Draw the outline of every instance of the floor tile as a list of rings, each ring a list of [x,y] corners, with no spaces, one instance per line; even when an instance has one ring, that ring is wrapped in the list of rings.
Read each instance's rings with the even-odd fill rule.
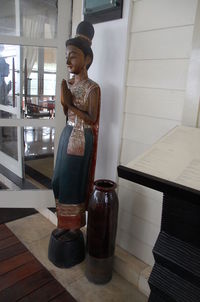
[[[55,229],[55,225],[54,225],[40,214],[35,214],[15,221],[10,222],[6,224],[21,241],[26,245],[26,244],[40,239],[45,237],[50,234],[51,234],[52,230]]]
[[[141,292],[148,296],[149,296],[150,292],[149,283],[148,285],[148,280],[150,276],[152,269],[152,268],[153,267],[149,266],[143,270],[140,275],[139,280],[138,287]]]
[[[86,302],[84,301],[91,302],[147,302],[147,298],[137,291],[137,289],[132,285],[119,276],[117,273],[113,273],[113,277],[111,281],[105,285],[96,285],[89,282],[85,276],[68,286],[68,290],[72,295],[79,302]]]
[[[105,285],[96,285],[88,281],[85,275],[85,262],[68,269],[63,269],[55,267],[48,259],[48,248],[49,240],[52,230],[56,227],[54,225],[40,214],[36,214],[31,216],[8,223],[7,225],[13,232],[27,247],[31,252],[51,273],[71,294],[79,302],[147,302],[147,298],[142,294],[130,283],[124,279],[115,272],[113,272],[113,277],[111,281]]]

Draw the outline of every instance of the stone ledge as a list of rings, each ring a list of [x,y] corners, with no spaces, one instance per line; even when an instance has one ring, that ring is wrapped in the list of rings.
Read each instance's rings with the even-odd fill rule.
[[[148,283],[148,279],[150,275],[152,268],[152,267],[145,263],[140,260],[126,251],[117,245],[115,250],[114,265],[114,270],[126,280],[135,286],[141,292],[148,297],[150,293],[150,291]]]

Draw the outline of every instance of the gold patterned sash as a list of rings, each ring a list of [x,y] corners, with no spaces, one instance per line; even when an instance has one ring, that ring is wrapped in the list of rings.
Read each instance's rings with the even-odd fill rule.
[[[69,140],[67,150],[67,154],[79,156],[84,156],[85,148],[85,142],[84,127],[83,122],[82,120],[78,121],[77,115],[75,119],[75,124],[72,130]]]

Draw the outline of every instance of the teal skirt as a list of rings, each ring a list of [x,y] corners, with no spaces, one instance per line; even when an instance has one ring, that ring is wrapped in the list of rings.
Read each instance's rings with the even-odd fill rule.
[[[91,165],[91,161],[93,149],[93,137],[92,130],[89,128],[84,129],[85,139],[85,149],[84,156],[80,156],[72,155],[67,154],[67,149],[70,135],[72,131],[73,127],[68,125],[66,125],[62,132],[60,139],[59,144],[57,155],[55,168],[52,181],[52,185],[55,198],[61,203],[66,204],[77,204],[85,202],[86,197],[89,179],[89,174]]]

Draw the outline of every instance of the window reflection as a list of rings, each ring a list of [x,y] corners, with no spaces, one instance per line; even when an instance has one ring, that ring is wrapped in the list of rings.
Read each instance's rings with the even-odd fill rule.
[[[0,28],[0,34],[9,35],[16,35],[16,21],[15,4],[15,0],[8,0],[4,1],[1,1],[1,9]]]
[[[31,118],[55,118],[55,105],[56,83],[56,49],[52,48],[42,48],[26,46],[22,47],[15,45],[4,45],[0,44],[0,104],[19,109],[16,111],[11,111],[6,108],[0,108],[0,110],[4,110],[14,115],[18,118],[24,117]],[[20,73],[23,73],[23,91],[20,92]],[[23,53],[23,64],[20,65],[20,53]],[[20,99],[21,93],[23,94],[22,101]],[[23,71],[19,67],[23,65]],[[4,118],[3,113],[0,118]]]
[[[25,116],[29,118],[54,118],[55,114],[55,104],[56,82],[56,49],[52,48],[41,48],[24,46],[23,49],[23,53],[25,65],[24,71],[25,77],[23,108]]]
[[[22,0],[18,1],[12,0],[1,1],[0,20],[0,35],[7,35],[18,36],[20,35],[28,38],[37,39],[52,39],[56,38],[57,32],[57,0],[32,0],[34,1],[26,0]],[[20,31],[19,24],[22,26]]]
[[[22,35],[26,37],[37,39],[39,38],[50,39],[56,38],[57,32],[57,9],[56,0],[36,0],[32,1],[26,0],[20,0],[20,7],[22,22]]]

